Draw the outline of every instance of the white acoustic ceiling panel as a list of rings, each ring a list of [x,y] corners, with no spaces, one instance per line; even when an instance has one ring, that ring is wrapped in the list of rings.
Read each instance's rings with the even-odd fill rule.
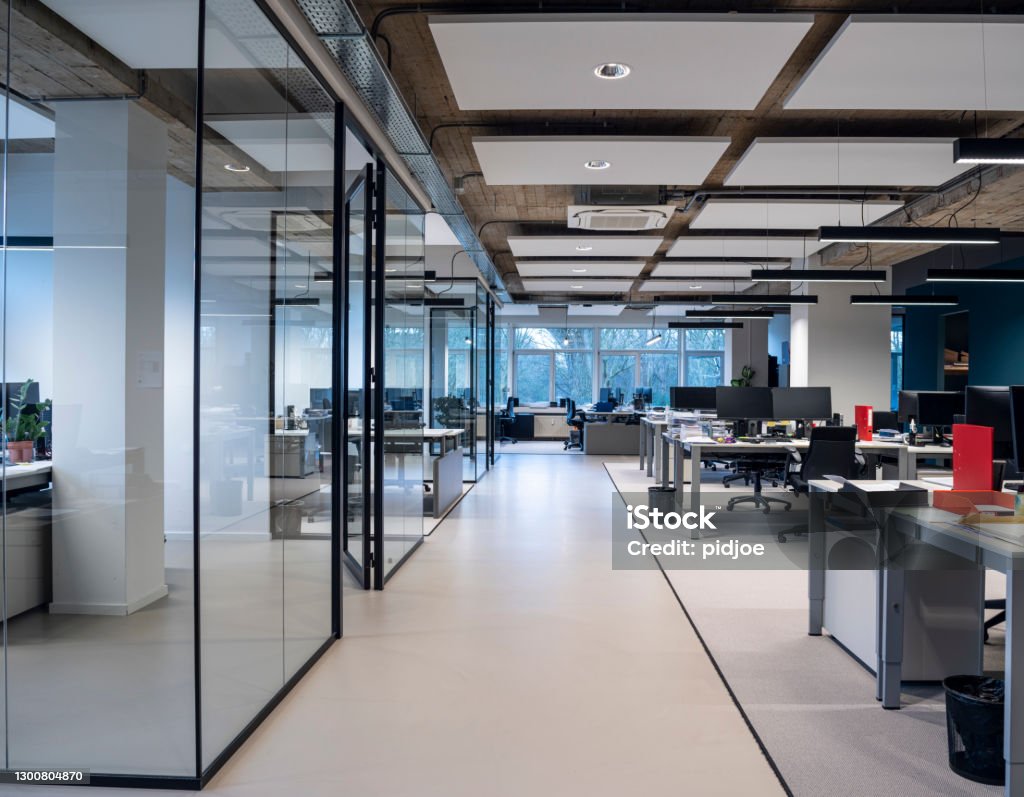
[[[430,16],[429,25],[460,110],[569,109],[753,109],[814,22],[811,14],[547,14]],[[595,68],[610,61],[630,66],[630,74],[620,79],[597,78]],[[702,65],[699,75],[687,73],[683,64]]]
[[[785,109],[1002,110],[1024,110],[1024,16],[1006,16],[888,15],[854,15],[849,17],[785,102]]]
[[[587,277],[632,277],[638,275],[645,265],[645,261],[604,261],[572,260],[570,261],[517,261],[516,266],[521,277],[550,277],[563,276],[568,278]]]
[[[723,182],[729,186],[939,186],[972,167],[968,164],[955,164],[952,158],[953,139],[843,138],[756,138]]]
[[[698,276],[740,278],[748,279],[752,270],[759,265],[752,262],[733,263],[697,262],[678,262],[664,261],[656,266],[650,275],[657,278],[666,277],[689,277]]]
[[[614,317],[620,315],[625,305],[617,304],[595,304],[591,305],[569,305],[568,310],[569,317],[578,316],[595,316]]]
[[[41,0],[44,4],[133,69],[196,69],[198,49],[199,1],[194,0]],[[239,3],[220,3],[216,9],[210,8],[204,33],[205,41],[204,64],[207,69],[266,69],[295,67],[295,56],[269,20]]]
[[[717,291],[728,292],[741,291],[751,287],[753,283],[749,281],[744,282],[734,281],[714,281],[702,280],[698,282],[690,283],[686,281],[680,281],[656,280],[652,279],[642,283],[639,288],[639,292],[693,292],[706,293],[710,291]]]
[[[775,229],[809,230],[824,226],[840,224],[857,226],[870,224],[901,208],[903,203],[883,201],[862,202],[827,200],[776,200],[710,199],[689,226],[693,229]]]
[[[323,126],[314,118],[287,119],[282,115],[279,119],[229,119],[206,122],[210,127],[270,171],[291,171],[332,172],[334,161],[334,143],[327,126]]]
[[[577,280],[533,280],[523,279],[523,290],[534,292],[624,292],[629,291],[632,286],[632,280],[581,279]]]
[[[472,140],[485,182],[490,185],[700,185],[731,143],[729,137],[481,137]],[[607,169],[587,168],[586,163],[607,162]]]
[[[647,257],[652,256],[664,239],[659,236],[640,235],[626,236],[604,236],[585,235],[581,236],[534,236],[524,237],[510,236],[508,241],[512,254],[517,257]]]
[[[813,236],[800,237],[736,236],[691,236],[677,238],[668,252],[668,257],[682,257],[695,258],[710,257],[733,258],[803,258],[823,248],[828,244],[817,241]]]
[[[538,305],[510,303],[505,303],[497,312],[499,317],[527,317],[539,315]]]

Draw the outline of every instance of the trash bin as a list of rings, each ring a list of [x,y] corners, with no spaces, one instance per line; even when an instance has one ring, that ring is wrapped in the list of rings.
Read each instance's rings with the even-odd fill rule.
[[[1004,727],[1004,680],[971,675],[948,676],[943,682],[946,698],[946,711],[950,768],[959,775],[973,781],[993,785],[1003,785],[1005,778],[1005,763],[1003,755]]]
[[[676,511],[675,504],[675,487],[652,486],[648,488],[648,507],[652,509],[657,509],[665,513]]]

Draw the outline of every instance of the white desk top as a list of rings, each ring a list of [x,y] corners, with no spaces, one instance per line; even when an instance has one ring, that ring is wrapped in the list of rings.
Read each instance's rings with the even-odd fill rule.
[[[16,489],[23,485],[28,486],[34,483],[45,484],[49,479],[52,473],[52,462],[47,460],[28,463],[5,465],[0,466],[0,473],[10,489]]]

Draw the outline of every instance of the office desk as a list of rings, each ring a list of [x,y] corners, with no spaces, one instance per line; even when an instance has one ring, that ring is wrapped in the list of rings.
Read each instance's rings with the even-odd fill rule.
[[[662,436],[662,459],[667,462],[670,448],[674,447],[674,473],[683,473],[683,459],[688,454],[692,462],[718,458],[728,459],[734,456],[757,454],[767,456],[778,455],[780,459],[784,458],[789,448],[804,453],[810,444],[808,439],[763,442],[759,443],[719,443],[709,438],[680,439],[664,432]],[[898,466],[898,478],[902,480],[914,480],[917,475],[917,460],[922,459],[952,457],[952,448],[932,445],[915,447],[895,442],[876,440],[856,442],[856,450],[862,454],[896,455]],[[701,484],[701,467],[691,467],[690,510],[699,511]],[[669,484],[668,468],[662,468],[661,483],[666,488]],[[682,504],[681,492],[677,484],[676,502]]]
[[[5,620],[50,601],[52,580],[52,493],[47,489],[52,479],[52,465],[48,460],[29,463],[2,466],[3,482],[7,492],[7,506],[5,512],[5,543],[0,548],[0,566],[7,574],[6,595],[0,620]]]
[[[639,424],[631,424],[611,422],[591,422],[588,416],[588,421],[584,428],[583,436],[583,453],[590,455],[613,455],[636,456],[642,439],[641,428]]]
[[[51,479],[52,471],[52,463],[46,459],[29,463],[6,465],[2,467],[2,482],[8,491],[24,489],[34,487],[44,487],[48,485]]]
[[[1006,782],[1004,793],[1009,797],[1024,797],[1024,537],[1016,544],[961,525],[962,516],[930,506],[896,507],[887,513],[884,545],[888,547],[895,538],[903,537],[927,543],[979,566],[1004,572],[1006,579],[1006,624],[1004,720],[1004,756],[1006,760]],[[899,709],[903,662],[905,570],[880,564],[878,570],[882,600],[877,695],[886,709]],[[839,491],[841,485],[828,480],[811,480],[812,498],[809,530],[810,550],[808,596],[809,600],[809,635],[820,635],[822,629],[825,576],[824,542],[825,538],[824,496]],[[937,485],[915,480],[914,485],[930,491],[937,489]]]

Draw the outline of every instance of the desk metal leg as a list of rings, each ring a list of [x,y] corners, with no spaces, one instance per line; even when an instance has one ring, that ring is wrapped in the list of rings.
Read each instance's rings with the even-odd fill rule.
[[[649,438],[648,454],[646,466],[646,472],[648,477],[654,477],[654,461],[656,453],[656,427],[650,424],[646,424]]]
[[[898,475],[901,480],[909,481],[916,480],[917,476],[917,454],[908,447],[902,447],[898,453]]]
[[[892,563],[892,553],[894,549],[894,533],[888,532],[883,541],[886,557],[881,569],[883,611],[880,666],[877,675],[880,682],[879,687],[883,709],[899,709],[902,673],[904,621],[905,572],[901,565]]]
[[[645,461],[647,453],[647,439],[648,441],[647,430],[648,424],[641,422],[641,431],[639,443],[639,467],[642,472],[645,468]]]
[[[1004,745],[1004,757],[1006,761],[1004,794],[1008,797],[1024,797],[1024,571],[1016,570],[1006,573],[1006,605],[1007,609],[1005,647]]]
[[[691,470],[690,493],[690,510],[699,514],[701,505],[701,488],[702,476],[701,472],[702,450],[700,446],[692,445],[690,453]],[[676,480],[677,490],[682,491],[685,483],[683,445],[679,444],[678,449],[679,455],[676,461]],[[691,539],[700,539],[699,529],[694,529],[691,534]]]
[[[809,618],[808,635],[820,636],[822,632],[826,574],[825,549],[826,540],[825,529],[825,497],[822,493],[811,492],[809,496],[809,515],[808,538],[809,550],[808,573]]]
[[[663,488],[667,488],[669,480],[667,463],[669,455],[669,441],[663,436],[661,439],[661,484]]]

